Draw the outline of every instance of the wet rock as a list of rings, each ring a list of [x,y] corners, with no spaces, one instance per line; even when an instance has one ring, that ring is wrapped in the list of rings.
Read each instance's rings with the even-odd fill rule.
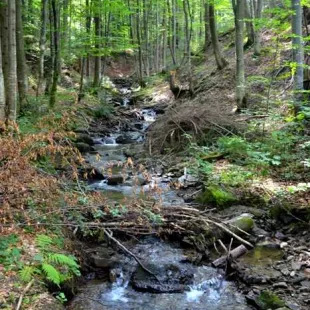
[[[134,123],[133,125],[136,129],[141,130],[145,129],[144,128],[144,124],[142,123]]]
[[[284,234],[280,232],[276,232],[275,237],[276,238],[282,241],[287,240],[287,238]]]
[[[187,286],[193,283],[194,272],[189,268],[185,264],[184,268],[176,265],[166,265],[162,266],[148,265],[147,268],[151,270],[160,280],[161,284],[150,274],[145,271],[139,266],[133,275],[131,281],[132,285],[136,290],[155,293],[179,293],[184,292]]]
[[[95,149],[90,145],[86,143],[82,142],[77,142],[74,144],[77,149],[82,153],[91,152],[91,151],[95,151]]]
[[[191,175],[187,174],[188,175],[184,175],[178,178],[178,181],[181,187],[181,188],[194,187],[198,185],[199,185],[199,178],[196,176]]]
[[[297,271],[300,270],[303,264],[304,263],[300,262],[293,261],[292,263],[291,261],[291,266],[293,270]]]
[[[112,249],[107,247],[98,247],[100,248],[91,249],[91,252],[85,253],[86,258],[89,259],[89,264],[97,268],[112,268],[118,261],[120,259]]]
[[[251,231],[253,229],[254,225],[253,215],[248,213],[244,213],[239,216],[232,219],[227,222],[225,222],[231,226],[230,229],[235,232],[240,234],[240,230],[247,232]]]
[[[300,282],[300,284],[304,287],[310,288],[310,281],[307,280],[305,281]]]
[[[273,286],[275,288],[281,288],[285,289],[289,287],[288,286],[286,282],[276,282],[278,283],[274,283]]]
[[[128,144],[132,143],[136,141],[140,141],[138,140],[142,138],[142,137],[141,133],[137,132],[129,132],[125,133],[116,138],[116,142],[120,144]]]
[[[110,185],[114,185],[112,186],[118,185],[124,183],[124,176],[122,175],[111,175],[113,176],[109,176],[107,180],[107,184]]]
[[[92,138],[89,134],[83,133],[79,133],[78,135],[77,133],[76,140],[77,142],[81,142],[92,146],[93,144],[94,146],[94,142]]]

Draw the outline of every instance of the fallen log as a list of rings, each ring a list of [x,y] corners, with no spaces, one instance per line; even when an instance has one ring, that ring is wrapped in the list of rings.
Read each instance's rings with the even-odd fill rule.
[[[247,252],[247,248],[243,245],[241,245],[231,251],[230,252],[230,258],[231,256],[234,260],[235,259],[242,256],[243,255]],[[222,266],[226,263],[227,259],[227,255],[224,255],[212,262],[212,266],[213,266],[217,268]]]

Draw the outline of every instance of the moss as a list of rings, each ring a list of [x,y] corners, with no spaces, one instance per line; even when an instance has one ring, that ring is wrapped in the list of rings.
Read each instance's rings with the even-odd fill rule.
[[[211,185],[202,193],[198,196],[197,201],[203,204],[213,204],[219,207],[227,207],[231,205],[237,201],[237,199],[235,196],[231,191],[225,190],[219,186],[213,185]]]
[[[260,308],[264,310],[271,309],[275,309],[280,308],[285,306],[285,302],[282,300],[275,294],[269,291],[265,290],[266,291],[262,291],[260,295],[258,296],[257,301],[256,301]]]
[[[254,220],[249,216],[246,216],[236,219],[236,221],[232,224],[242,230],[247,232],[253,229],[254,225]]]

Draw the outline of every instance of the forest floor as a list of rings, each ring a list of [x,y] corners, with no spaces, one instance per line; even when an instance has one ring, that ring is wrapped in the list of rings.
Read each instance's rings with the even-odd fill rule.
[[[246,70],[249,87],[248,109],[240,114],[235,114],[234,90],[235,85],[232,37],[222,38],[226,57],[231,63],[219,72],[211,55],[206,62],[198,59],[192,76],[195,92],[194,98],[187,97],[173,100],[168,83],[159,77],[150,78],[147,89],[135,94],[135,105],[142,107],[151,107],[161,113],[148,130],[145,150],[133,149],[130,155],[132,165],[144,164],[149,169],[158,163],[163,175],[169,174],[174,180],[184,176],[184,168],[196,179],[190,184],[172,185],[190,206],[197,208],[203,213],[207,212],[223,222],[245,213],[251,214],[255,223],[251,236],[242,235],[244,239],[257,245],[247,256],[232,264],[230,275],[253,306],[263,309],[273,308],[308,309],[310,302],[310,234],[309,230],[310,206],[309,166],[305,163],[309,156],[309,124],[293,117],[291,111],[290,75],[285,63],[289,58],[288,42],[277,42],[272,39],[272,34],[265,30],[263,54],[260,58],[253,58],[250,50],[246,54]],[[1,213],[4,224],[0,241],[0,309],[15,309],[20,298],[25,309],[59,309],[64,308],[59,301],[66,302],[61,292],[68,289],[60,289],[48,284],[58,301],[46,292],[45,278],[40,273],[40,264],[33,258],[42,252],[36,243],[37,233],[51,235],[60,241],[49,251],[80,255],[69,240],[74,237],[75,227],[64,232],[60,227],[73,222],[62,222],[71,218],[84,224],[85,219],[73,212],[68,217],[67,210],[79,206],[77,213],[89,206],[104,205],[105,196],[96,194],[85,195],[84,183],[76,180],[76,175],[81,173],[83,158],[67,141],[73,130],[82,136],[75,142],[82,152],[91,150],[86,137],[80,138],[91,128],[104,136],[110,128],[120,123],[125,124],[136,117],[134,108],[124,109],[98,105],[97,101],[87,96],[81,105],[76,103],[76,91],[67,91],[65,86],[60,92],[58,104],[54,113],[35,116],[25,115],[19,119],[20,130],[11,127],[1,139],[2,145],[8,146],[6,153],[1,158],[15,163],[7,167],[9,175],[2,171],[0,198],[5,203]],[[18,272],[26,266],[36,266],[39,281],[21,281]],[[187,86],[189,73],[185,71],[179,75],[179,83]],[[42,102],[33,101],[34,111],[44,108]],[[199,252],[198,239],[192,239],[192,245]],[[87,208],[86,212],[97,212],[99,208]],[[160,211],[151,209],[155,214],[161,216]],[[279,301],[273,293],[279,296],[284,302]],[[230,238],[222,240],[229,244]],[[15,235],[10,239],[4,237]]]

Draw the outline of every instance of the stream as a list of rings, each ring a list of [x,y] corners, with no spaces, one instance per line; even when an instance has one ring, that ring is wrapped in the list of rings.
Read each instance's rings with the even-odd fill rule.
[[[153,237],[145,237],[126,246],[159,278],[160,283],[142,269],[133,258],[123,253],[111,254],[105,245],[94,248],[90,246],[87,255],[94,259],[96,267],[108,268],[109,279],[99,279],[94,275],[89,275],[89,281],[80,289],[80,293],[71,302],[70,309],[120,309],[124,310],[143,309],[152,309],[156,310],[177,309],[181,310],[190,309],[226,309],[250,309],[246,302],[244,297],[238,290],[234,282],[227,282],[219,271],[208,266],[197,266],[190,262],[187,252],[177,244],[172,244]],[[136,109],[137,118],[132,120],[129,129],[115,128],[107,136],[93,136],[95,152],[85,154],[86,162],[96,169],[102,171],[105,179],[93,181],[89,184],[90,189],[97,191],[103,191],[110,200],[117,205],[122,203],[126,199],[133,199],[137,196],[152,200],[159,200],[167,206],[185,205],[183,199],[178,196],[176,191],[168,187],[172,176],[163,174],[162,169],[155,166],[147,175],[144,171],[135,171],[129,166],[124,166],[133,150],[137,152],[142,149],[148,127],[155,121],[157,116],[153,109]],[[119,103],[125,109],[131,109],[127,106],[130,96],[130,91],[122,87],[123,100]],[[182,178],[186,180],[187,176],[185,170],[185,174]]]

